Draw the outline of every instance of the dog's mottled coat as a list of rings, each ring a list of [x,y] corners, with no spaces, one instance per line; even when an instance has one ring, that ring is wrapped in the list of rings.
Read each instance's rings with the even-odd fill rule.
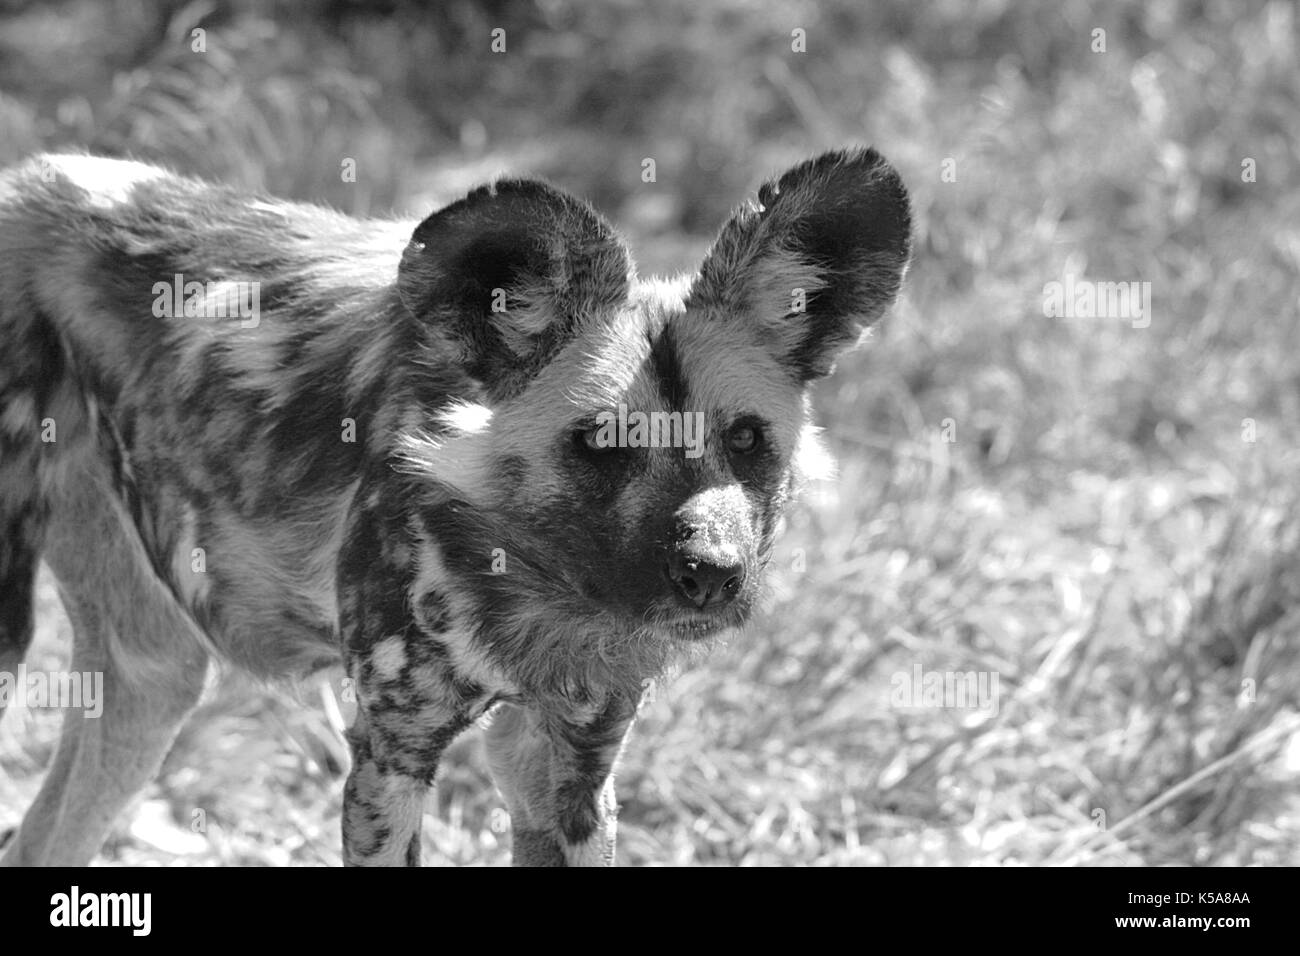
[[[0,670],[18,665],[32,636],[32,587],[38,560],[49,562],[75,628],[74,669],[105,671],[106,703],[99,721],[69,712],[54,767],[3,858],[7,864],[87,862],[117,813],[154,771],[201,690],[210,659],[225,659],[263,678],[299,677],[342,660],[358,695],[342,827],[348,864],[418,864],[422,805],[446,744],[489,709],[488,758],[511,815],[516,863],[612,863],[615,825],[612,772],[647,678],[749,616],[781,512],[816,452],[806,391],[895,297],[909,257],[909,204],[899,177],[874,150],[827,152],[784,173],[728,221],[695,277],[639,280],[620,238],[588,205],[536,180],[498,180],[418,223],[356,220],[317,207],[256,197],[128,161],[45,155],[0,175]],[[596,448],[587,440],[597,414],[617,407],[702,415],[703,455],[662,447]],[[155,288],[176,278],[203,283],[190,315],[158,316]],[[210,318],[240,284],[257,284],[258,315]]]

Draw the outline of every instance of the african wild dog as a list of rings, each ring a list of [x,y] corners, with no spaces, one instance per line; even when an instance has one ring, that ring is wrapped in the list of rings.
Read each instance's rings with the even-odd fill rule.
[[[590,206],[539,181],[508,179],[478,189],[419,223],[356,220],[321,208],[256,197],[129,162],[78,156],[43,156],[0,175],[0,671],[17,667],[32,636],[32,581],[40,558],[51,566],[75,631],[73,668],[105,672],[106,698],[100,720],[69,712],[53,768],[3,857],[8,864],[87,862],[128,799],[151,777],[200,693],[210,659],[221,658],[264,678],[297,677],[342,660],[358,694],[358,717],[348,733],[354,759],[344,792],[344,861],[353,864],[418,864],[422,803],[448,741],[493,707],[487,742],[491,769],[512,816],[514,861],[525,864],[611,863],[614,845],[612,771],[647,677],[748,618],[780,513],[816,451],[806,390],[894,299],[909,257],[910,206],[898,174],[872,149],[825,153],[786,172],[727,222],[696,275],[672,281],[636,279],[626,247]],[[598,415],[616,407],[703,415],[703,452],[594,442]],[[187,296],[179,315],[165,305],[176,282]]]

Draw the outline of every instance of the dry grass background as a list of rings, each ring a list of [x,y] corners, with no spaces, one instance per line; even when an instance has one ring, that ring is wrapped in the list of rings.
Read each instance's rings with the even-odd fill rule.
[[[917,255],[905,297],[886,324],[816,395],[842,474],[793,513],[776,562],[771,612],[703,665],[659,689],[631,741],[619,779],[622,862],[694,864],[1271,864],[1300,862],[1300,665],[1300,123],[1300,26],[1288,2],[857,3],[667,2],[451,2],[432,15],[409,3],[58,2],[0,2],[0,163],[39,149],[79,147],[134,156],[355,213],[419,213],[499,171],[541,174],[594,200],[627,232],[645,272],[691,268],[730,207],[764,176],[824,146],[872,141],[898,166],[915,194]],[[158,780],[121,823],[101,859],[124,864],[336,864],[343,752],[314,688],[291,695],[226,680],[183,734]],[[501,864],[509,837],[475,732],[448,754],[426,826],[428,863]],[[16,821],[52,754],[57,714],[13,711],[0,732],[0,827]],[[1043,286],[1068,272],[1099,280],[1152,282],[1153,322],[1043,318]],[[997,716],[891,707],[891,677],[922,668],[997,673],[1002,694]],[[67,657],[68,628],[46,579],[34,666],[56,667]],[[640,182],[642,157],[657,159],[658,183]],[[493,27],[506,29],[507,53],[488,52]],[[206,29],[207,53],[190,51],[192,27]],[[344,157],[357,160],[357,183],[339,181]],[[792,29],[807,30],[807,53],[791,53]],[[1243,158],[1256,161],[1257,182],[1242,182]],[[957,182],[940,179],[944,159],[956,160]],[[1106,29],[1106,53],[1091,51],[1096,27]]]

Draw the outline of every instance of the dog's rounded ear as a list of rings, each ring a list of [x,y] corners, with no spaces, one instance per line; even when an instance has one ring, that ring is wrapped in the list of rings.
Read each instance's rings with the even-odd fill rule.
[[[911,207],[901,178],[879,153],[870,148],[829,152],[797,165],[759,190],[758,203],[741,209],[724,225],[690,290],[688,306],[704,310],[713,317],[753,327],[800,383],[830,373],[836,355],[856,342],[862,333],[881,316],[897,294],[910,256]]]
[[[540,181],[502,180],[480,188],[428,217],[415,230],[399,265],[398,289],[402,302],[442,347],[456,349],[458,361],[498,399],[517,393],[589,317],[616,309],[627,299],[632,265],[626,247],[610,225],[584,202]]]

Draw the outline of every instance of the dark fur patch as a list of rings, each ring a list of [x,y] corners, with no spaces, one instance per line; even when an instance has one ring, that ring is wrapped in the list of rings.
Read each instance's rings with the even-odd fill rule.
[[[433,341],[448,341],[459,350],[463,364],[497,401],[516,394],[584,323],[613,313],[628,297],[630,262],[626,249],[607,222],[585,203],[536,180],[500,180],[431,215],[418,226],[402,259],[399,287],[407,309],[421,321]],[[549,314],[550,320],[534,326],[536,312]]]
[[[563,867],[567,865],[563,851],[556,836],[548,831],[514,830],[512,838],[512,853],[516,861],[521,865],[536,867]]]
[[[665,325],[651,340],[650,361],[659,390],[668,410],[682,411],[687,408],[689,397],[687,382],[681,364],[674,335],[670,325]]]
[[[449,627],[451,621],[450,612],[446,597],[441,593],[435,590],[427,593],[421,600],[421,606],[423,614],[422,626],[430,633],[441,633]]]
[[[25,654],[33,635],[33,596],[39,543],[36,532],[40,522],[37,506],[33,503],[23,511],[14,511],[0,517],[0,602],[0,668],[15,665]]]
[[[688,298],[688,306],[721,317],[753,323],[753,315],[767,313],[780,348],[778,356],[800,383],[830,373],[834,358],[882,315],[897,293],[911,254],[911,213],[907,191],[895,170],[872,148],[825,153],[799,164],[759,189],[757,206],[744,206],[724,226],[709,253]],[[794,288],[805,288],[806,300],[803,311],[792,310]],[[789,287],[771,288],[772,280],[788,279]]]

